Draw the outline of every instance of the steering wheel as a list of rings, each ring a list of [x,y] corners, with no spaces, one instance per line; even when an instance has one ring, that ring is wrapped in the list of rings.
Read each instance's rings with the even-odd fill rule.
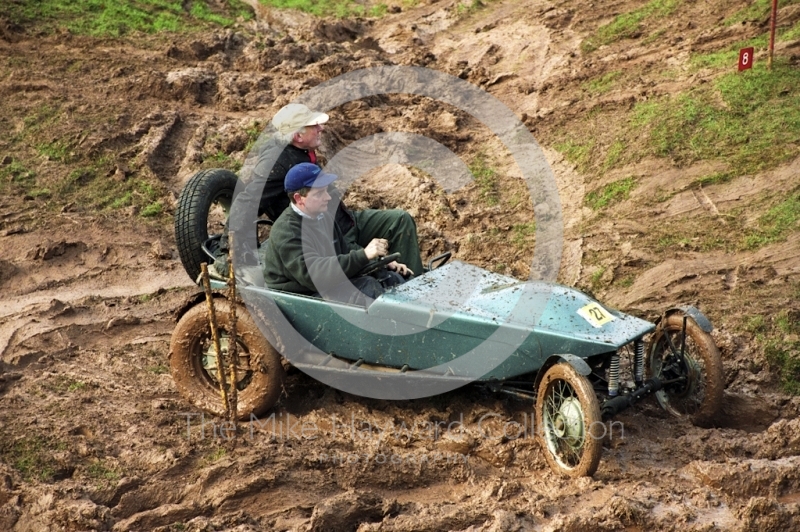
[[[431,271],[436,268],[443,266],[451,258],[452,254],[449,250],[431,259],[428,264],[428,270]],[[435,263],[436,265],[434,269]]]
[[[400,258],[400,253],[392,253],[381,258],[371,261],[360,270],[356,273],[356,277],[364,276],[372,273],[384,267],[390,263]]]

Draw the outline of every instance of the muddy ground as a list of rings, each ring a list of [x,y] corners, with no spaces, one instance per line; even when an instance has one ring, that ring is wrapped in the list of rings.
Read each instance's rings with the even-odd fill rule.
[[[33,154],[8,140],[35,127],[49,140],[68,139],[69,152],[37,156],[34,171],[49,194],[34,194],[9,181],[0,200],[0,351],[3,371],[0,386],[0,530],[90,530],[485,530],[800,530],[800,399],[784,394],[760,344],[744,326],[750,316],[798,311],[800,288],[800,233],[752,252],[707,251],[690,241],[666,247],[657,245],[660,227],[724,230],[732,211],[756,218],[760,199],[796,186],[800,158],[774,170],[699,189],[688,185],[709,171],[709,163],[682,168],[665,159],[643,159],[605,173],[581,174],[552,147],[560,128],[599,107],[624,110],[634,102],[702,82],[706,73],[688,69],[688,51],[734,43],[742,34],[703,30],[745,3],[693,2],[670,22],[673,36],[644,45],[630,39],[582,57],[580,39],[614,14],[639,5],[626,0],[593,4],[532,0],[493,3],[473,12],[441,0],[398,8],[380,20],[320,21],[299,14],[259,9],[257,21],[200,35],[99,40],[62,33],[44,34],[1,21],[0,164],[8,166]],[[619,416],[594,477],[567,481],[551,472],[529,431],[532,404],[472,388],[406,403],[369,400],[332,390],[295,371],[271,421],[246,425],[234,445],[220,436],[218,418],[202,417],[178,394],[167,369],[168,346],[177,310],[197,291],[178,260],[170,216],[183,183],[199,169],[245,159],[246,146],[276,110],[318,83],[357,68],[389,64],[426,66],[464,78],[503,101],[529,127],[543,147],[558,180],[565,223],[564,253],[559,281],[589,290],[611,306],[649,318],[675,303],[694,303],[714,321],[727,381],[725,411],[709,430],[670,418],[651,400]],[[405,131],[434,137],[467,161],[485,157],[499,178],[493,186],[472,185],[446,195],[422,172],[392,165],[351,188],[349,200],[354,206],[406,207],[418,220],[424,258],[448,249],[459,259],[521,278],[528,276],[535,242],[527,226],[534,214],[516,169],[488,130],[464,113],[423,97],[374,97],[335,108],[322,151],[329,157],[352,140],[383,131]],[[126,207],[98,209],[83,192],[103,181],[123,184],[146,178],[156,184],[165,213],[145,219],[135,199]],[[583,204],[586,192],[627,175],[647,177],[629,198],[599,215]],[[630,82],[601,96],[589,95],[581,83],[611,68],[631,71]],[[665,64],[677,66],[678,76],[658,77]],[[763,21],[736,31],[761,32]],[[58,189],[68,179],[78,187]]]

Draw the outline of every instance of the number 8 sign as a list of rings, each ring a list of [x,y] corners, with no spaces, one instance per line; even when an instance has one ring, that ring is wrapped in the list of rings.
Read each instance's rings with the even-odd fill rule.
[[[752,68],[754,48],[752,47],[740,49],[739,56],[738,71],[741,71]]]

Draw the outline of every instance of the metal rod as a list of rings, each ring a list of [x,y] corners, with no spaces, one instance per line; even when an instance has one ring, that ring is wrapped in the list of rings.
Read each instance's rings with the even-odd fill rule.
[[[683,326],[681,344],[681,360],[684,360],[685,353],[686,335],[687,319],[688,319],[686,315],[684,315],[683,318]]]
[[[219,384],[220,392],[226,414],[229,416],[229,406],[225,384],[224,372],[222,368],[222,355],[220,342],[215,311],[208,272],[207,263],[203,262],[201,265],[201,275],[208,309],[212,338],[217,358],[217,377]]]
[[[768,69],[772,69],[774,47],[776,27],[777,13],[778,0],[772,0],[772,4],[770,26],[770,33],[768,53],[768,60],[767,65]]]
[[[535,396],[532,392],[522,391],[515,389],[511,388],[500,387],[498,391],[505,394],[518,398],[526,400],[535,400]]]
[[[684,360],[683,353],[678,351],[671,339],[669,332],[666,328],[662,328],[666,340],[672,354],[678,357],[681,365],[684,365]]]
[[[239,433],[237,424],[238,416],[238,397],[237,382],[238,382],[236,369],[239,363],[237,335],[236,292],[236,287],[233,258],[234,240],[234,232],[229,232],[228,281],[228,296],[230,308],[230,332],[231,340],[229,343],[228,358],[231,387],[231,392],[229,398],[229,410],[228,408],[229,419],[233,424],[235,434]]]

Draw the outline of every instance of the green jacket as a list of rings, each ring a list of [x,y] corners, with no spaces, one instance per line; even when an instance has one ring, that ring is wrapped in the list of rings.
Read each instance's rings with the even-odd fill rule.
[[[338,226],[327,213],[319,220],[310,219],[297,214],[290,205],[281,214],[272,227],[262,255],[264,276],[267,286],[274,289],[305,294],[310,294],[319,292],[312,278],[318,282],[334,286],[352,277],[369,262],[364,249],[356,245],[348,243]]]

